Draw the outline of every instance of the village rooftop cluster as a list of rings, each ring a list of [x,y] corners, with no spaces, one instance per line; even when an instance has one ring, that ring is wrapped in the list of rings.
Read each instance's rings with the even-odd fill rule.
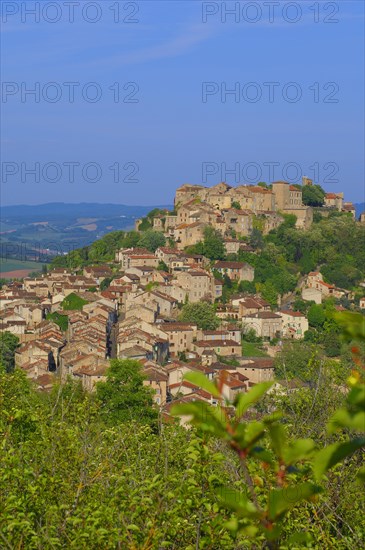
[[[184,185],[176,191],[174,211],[161,213],[152,219],[153,229],[162,232],[173,246],[160,246],[154,252],[141,248],[119,249],[110,265],[85,266],[82,271],[59,268],[39,277],[10,282],[0,292],[1,315],[0,330],[11,332],[20,338],[20,345],[16,352],[16,364],[43,390],[49,390],[56,380],[77,379],[88,391],[93,391],[97,382],[105,380],[110,358],[139,360],[142,366],[146,384],[155,389],[154,400],[168,414],[172,400],[201,400],[214,404],[214,396],[182,378],[187,371],[201,371],[211,380],[225,370],[223,394],[230,400],[256,383],[274,378],[273,359],[284,339],[301,340],[308,329],[308,320],[304,314],[293,310],[283,296],[280,306],[274,308],[258,294],[240,293],[231,297],[228,303],[219,304],[223,284],[217,273],[234,281],[254,281],[254,267],[245,262],[220,260],[212,262],[201,254],[188,253],[185,248],[202,241],[207,225],[217,229],[223,237],[227,254],[234,254],[241,250],[256,251],[241,239],[250,235],[258,219],[263,234],[279,226],[285,213],[296,215],[297,228],[309,229],[313,218],[313,208],[303,205],[301,189],[283,182],[274,182],[271,189],[255,186],[230,187],[225,182],[209,188],[198,185]],[[201,302],[218,303],[216,312],[221,324],[216,330],[202,330],[195,323],[178,320],[183,305]],[[311,272],[302,281],[299,289],[303,299],[320,303],[328,297],[350,296],[350,292],[324,282],[321,272]],[[264,341],[266,357],[244,355],[242,333],[250,330]],[[336,210],[354,213],[353,205],[344,202],[342,194],[328,193],[325,198],[324,212]],[[112,278],[110,285],[103,290],[102,282]],[[138,220],[136,224],[137,231],[143,220]],[[277,345],[269,346],[271,340],[277,341]],[[359,305],[365,309],[365,298]]]

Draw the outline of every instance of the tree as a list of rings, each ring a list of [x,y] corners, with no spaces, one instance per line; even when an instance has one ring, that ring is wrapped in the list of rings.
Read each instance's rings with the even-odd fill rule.
[[[13,371],[15,367],[15,351],[19,344],[19,338],[13,334],[7,331],[0,333],[0,371],[1,367],[8,373]]]
[[[294,290],[296,286],[297,281],[295,276],[291,274],[287,271],[283,269],[275,275],[270,279],[273,285],[277,291],[281,295]]]
[[[336,357],[340,355],[341,351],[341,344],[339,335],[335,332],[330,332],[324,335],[323,342],[325,352],[328,357]]]
[[[138,247],[140,239],[140,234],[136,231],[131,231],[127,233],[126,234],[122,245],[126,248]]]
[[[316,331],[315,331],[312,329],[311,329],[304,332],[304,342],[309,342],[313,343],[316,341],[317,337]]]
[[[240,281],[238,285],[238,290],[239,292],[243,292],[251,294],[254,294],[256,291],[255,283],[251,281]]]
[[[204,244],[202,241],[198,241],[198,242],[193,245],[192,245],[185,247],[185,252],[189,254],[196,254],[203,255],[204,253]]]
[[[316,266],[316,262],[315,253],[313,250],[304,250],[300,259],[299,260],[300,271],[306,274],[314,270]]]
[[[252,328],[247,328],[247,330],[245,326],[243,328],[243,337],[244,341],[252,343],[255,343],[262,342],[262,338],[257,335],[256,331]]]
[[[241,210],[241,204],[237,201],[232,201],[232,205],[231,203],[232,208],[239,210]]]
[[[113,279],[113,277],[107,277],[103,279],[100,284],[100,289],[101,291],[105,291],[110,285]]]
[[[144,217],[141,222],[138,226],[138,230],[143,232],[152,229],[153,225],[151,221],[148,217]]]
[[[263,248],[264,242],[262,233],[259,229],[255,228],[254,228],[251,233],[249,239],[249,244],[255,249],[259,249]]]
[[[198,302],[196,303],[189,303],[184,305],[182,309],[181,313],[179,317],[180,320],[186,322],[196,323],[198,327],[204,330],[214,330],[218,327],[220,323],[220,319],[216,316],[214,307],[210,303],[204,302]]]
[[[324,202],[324,198],[326,193],[320,185],[307,185],[302,187],[302,198],[303,204],[308,206],[319,207],[323,206]]]
[[[312,359],[317,355],[318,352],[317,347],[310,345],[311,338],[305,342],[295,342],[289,341],[285,342],[281,351],[275,358],[275,362],[274,363],[276,376],[279,378],[299,378],[304,381],[311,381],[313,374],[309,366]]]
[[[169,270],[168,266],[167,265],[164,261],[160,260],[162,261],[159,261],[157,268],[157,270],[162,271],[168,272]]]
[[[355,286],[363,277],[362,272],[356,267],[350,263],[352,261],[349,257],[345,263],[343,257],[337,257],[339,258],[334,258],[328,263],[321,268],[322,273],[325,278],[333,284],[341,288],[349,289]]]
[[[203,255],[212,260],[224,260],[226,253],[223,238],[220,232],[212,227],[208,226],[204,228]]]
[[[141,365],[139,361],[127,359],[126,360],[112,359],[107,374],[107,378],[105,382],[101,382],[97,384],[97,396],[101,403],[102,417],[107,424],[115,425],[121,422],[139,421],[150,425],[154,425],[157,418],[157,412],[153,406],[153,391],[142,384],[145,379],[141,371]]]
[[[267,282],[263,283],[257,283],[257,290],[262,296],[266,301],[270,303],[270,305],[274,307],[277,306],[278,297],[278,293],[275,287],[272,282],[269,279]]]
[[[166,239],[162,232],[150,230],[146,230],[141,237],[139,242],[139,246],[146,248],[154,253],[157,248],[166,244]]]
[[[312,304],[309,309],[308,312],[308,322],[310,326],[317,328],[317,329],[322,327],[326,319],[326,315],[323,306],[319,304]]]
[[[298,297],[299,298],[296,298],[292,305],[293,311],[298,311],[304,314],[306,314],[309,308],[314,302],[304,300]]]

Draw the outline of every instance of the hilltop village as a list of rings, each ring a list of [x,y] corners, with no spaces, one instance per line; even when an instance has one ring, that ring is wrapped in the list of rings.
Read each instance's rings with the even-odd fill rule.
[[[310,330],[306,308],[292,307],[297,302],[319,305],[332,298],[335,308],[354,307],[365,310],[364,296],[355,304],[353,290],[327,282],[321,271],[313,270],[295,280],[293,289],[280,293],[273,302],[261,291],[263,284],[255,284],[255,263],[260,254],[260,239],[285,223],[292,223],[294,231],[308,232],[317,213],[324,218],[336,213],[356,219],[353,204],[344,202],[343,194],[326,193],[322,207],[303,205],[302,189],[313,184],[307,179],[302,187],[276,181],[272,185],[231,187],[224,182],[209,188],[199,185],[182,185],[176,192],[173,211],[158,211],[136,222],[136,232],[148,231],[161,236],[164,244],[148,247],[132,246],[116,249],[113,261],[77,267],[51,268],[48,273],[5,284],[0,292],[0,331],[12,333],[20,339],[15,354],[15,363],[42,390],[49,390],[56,380],[79,379],[86,390],[93,391],[97,382],[105,380],[110,358],[137,359],[142,367],[146,385],[153,387],[155,403],[168,414],[172,401],[202,400],[214,404],[214,397],[194,384],[183,380],[184,373],[192,370],[201,371],[211,380],[225,370],[224,392],[230,400],[256,383],[274,378],[274,359],[285,341],[302,340]],[[363,214],[357,224],[363,225],[365,218]]]

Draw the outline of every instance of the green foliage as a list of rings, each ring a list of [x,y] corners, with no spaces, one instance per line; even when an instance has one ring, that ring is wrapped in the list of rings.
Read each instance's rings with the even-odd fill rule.
[[[115,231],[105,235],[105,236],[88,246],[74,250],[64,256],[59,256],[53,259],[50,268],[60,267],[64,267],[73,269],[95,264],[113,261],[115,256],[116,251],[123,247],[127,248],[133,246],[138,246],[139,234],[134,231],[129,232],[119,231]]]
[[[117,231],[106,234],[103,238],[96,241],[89,246],[84,249],[84,260],[90,263],[101,263],[111,261],[113,261],[115,256],[115,252],[124,245],[124,241],[126,233],[122,231]]]
[[[248,328],[247,331],[245,327],[243,327],[243,337],[246,342],[255,343],[262,342],[262,338],[258,336],[257,337],[256,331],[252,328]]]
[[[273,394],[269,384],[255,385],[250,392],[239,394],[231,404],[223,399],[224,374],[214,383],[201,374],[189,375],[190,381],[215,395],[220,405],[213,407],[197,400],[184,405],[174,405],[176,413],[192,417],[195,428],[185,429],[171,422],[151,428],[143,405],[124,419],[125,405],[135,404],[134,393],[141,391],[141,380],[136,369],[129,366],[123,374],[117,369],[109,392],[102,396],[86,393],[78,383],[57,384],[50,393],[37,392],[21,370],[0,374],[0,546],[5,548],[93,550],[123,548],[148,548],[234,550],[254,548],[288,549],[317,548],[345,550],[362,547],[364,528],[363,490],[356,478],[363,479],[363,431],[365,395],[360,351],[353,346],[355,367],[349,380],[350,390],[347,396],[331,376],[337,362],[312,361],[312,376],[318,375],[314,385],[280,396]],[[345,326],[344,337],[349,343],[365,335],[364,317],[345,314],[335,321]],[[128,389],[132,395],[126,404],[118,396]],[[274,410],[279,403],[282,413]]]
[[[240,281],[238,285],[238,291],[240,292],[244,292],[250,294],[255,294],[256,290],[255,283],[251,281]]]
[[[206,548],[232,549],[234,539],[222,525],[230,517],[219,505],[214,489],[219,481],[229,480],[229,472],[222,472],[223,456],[194,434],[178,427],[166,425],[160,434],[153,433],[149,426],[136,422],[119,423],[113,426],[99,422],[100,406],[94,396],[86,394],[77,383],[57,387],[48,395],[36,393],[23,373],[17,371],[11,375],[0,375],[0,531],[1,547],[35,549],[68,548],[76,550],[92,550],[122,548],[194,548],[197,540]]]
[[[69,316],[60,314],[57,312],[53,312],[55,313],[51,313],[47,314],[46,319],[52,321],[57,324],[60,328],[61,330],[65,332],[68,328],[68,317]]]
[[[321,186],[316,184],[309,186],[307,185],[302,187],[302,198],[303,204],[309,206],[318,207],[323,206],[324,202],[325,192]]]
[[[320,304],[312,304],[309,309],[307,313],[307,316],[309,325],[313,327],[318,328],[323,326],[326,319],[326,315],[323,306]]]
[[[160,208],[156,208],[152,210],[142,219],[142,220],[138,227],[138,230],[142,232],[148,231],[152,229],[153,227],[153,219],[159,215],[165,216],[169,214],[173,215],[173,213],[169,213],[168,211],[159,209]],[[163,218],[162,220],[164,224],[165,219]]]
[[[313,439],[293,437],[296,429],[291,420],[296,413],[296,407],[305,393],[301,393],[288,405],[288,396],[281,402],[288,407],[290,416],[273,411],[272,397],[264,394],[273,386],[271,382],[258,384],[247,393],[239,394],[232,403],[221,393],[226,379],[223,372],[213,385],[200,373],[190,373],[186,378],[215,396],[220,405],[213,407],[203,402],[192,402],[175,405],[172,410],[172,414],[188,416],[199,431],[221,441],[235,452],[241,464],[241,474],[245,481],[245,487],[239,491],[234,486],[220,485],[218,494],[224,507],[232,512],[231,520],[224,525],[228,530],[238,537],[242,534],[252,540],[247,547],[254,547],[271,548],[297,548],[296,542],[311,542],[312,523],[306,524],[304,518],[311,517],[314,511],[315,523],[319,520],[318,510],[326,506],[326,517],[349,527],[351,535],[344,536],[337,528],[323,539],[323,531],[315,537],[316,543],[321,540],[321,546],[347,548],[350,537],[354,543],[362,538],[361,529],[353,528],[339,514],[347,512],[339,503],[339,494],[332,503],[332,491],[338,491],[338,484],[334,489],[324,476],[346,459],[346,467],[342,472],[354,467],[360,449],[365,449],[365,437],[358,432],[365,429],[365,385],[358,371],[349,381],[352,388],[346,399],[346,406],[337,410],[328,423],[328,433],[346,429],[353,433],[353,437],[318,447]],[[301,414],[301,429],[307,429],[312,412],[327,411],[323,397],[330,386],[326,377],[319,383],[314,391],[319,403],[313,402],[304,422]],[[352,317],[346,328],[351,335],[365,333],[364,322]],[[359,498],[359,490],[349,483],[353,497]],[[353,509],[349,513],[355,514],[364,528],[363,516]],[[358,471],[359,479],[365,479],[365,467]],[[305,524],[309,533],[296,532],[295,528],[301,530]],[[257,414],[246,415],[255,405]],[[319,424],[318,433],[323,435],[323,424]],[[257,417],[258,409],[265,413]],[[263,398],[268,401],[266,406],[262,403]],[[338,541],[338,532],[342,540]],[[331,541],[337,541],[335,545]]]
[[[0,371],[0,435],[2,442],[6,445],[8,436],[11,440],[13,445],[18,445],[37,430],[37,424],[40,414],[40,398],[32,389],[31,383],[26,377],[25,373],[18,369],[16,369],[10,372]],[[1,509],[1,495],[0,497],[0,511]],[[3,492],[0,487],[0,496]]]
[[[304,342],[309,342],[313,343],[316,342],[317,338],[316,330],[310,329],[304,332]]]
[[[324,335],[323,342],[325,352],[328,357],[336,357],[340,355],[341,351],[341,347],[340,336],[335,332],[330,332]]]
[[[107,424],[114,425],[120,422],[129,422],[136,420],[154,426],[157,418],[157,412],[153,407],[153,393],[150,388],[143,386],[144,377],[141,371],[141,365],[139,361],[129,359],[123,360],[114,359],[110,362],[110,366],[107,372],[107,380],[97,384],[97,396],[101,403],[101,416]]]
[[[328,282],[343,288],[351,288],[359,283],[365,276],[365,248],[363,244],[365,237],[365,227],[357,223],[349,217],[341,215],[338,219],[324,218],[306,231],[295,229],[284,223],[265,238],[266,244],[271,243],[275,244],[280,259],[290,272],[293,265],[304,275],[318,267]]]
[[[278,292],[274,284],[271,280],[269,280],[265,283],[257,283],[256,286],[257,290],[268,303],[273,307],[277,306],[278,298]]]
[[[295,228],[297,217],[293,214],[282,214],[282,216],[284,220],[283,225],[282,223],[280,227],[279,225],[278,232],[280,233],[285,232],[286,229],[291,228]]]
[[[255,249],[262,249],[264,244],[264,241],[262,233],[263,229],[263,224],[261,223],[256,222],[256,225],[260,226],[258,227],[254,227],[250,235],[249,240],[249,244]],[[257,220],[257,218],[254,219]]]
[[[180,314],[179,319],[184,322],[196,323],[198,327],[204,330],[215,330],[220,324],[220,319],[216,315],[214,307],[210,303],[206,302],[198,302],[194,303],[188,303],[184,305]]]
[[[147,229],[141,236],[139,242],[139,246],[146,248],[152,252],[155,252],[156,249],[166,244],[166,239],[162,232]]]
[[[269,540],[279,539],[281,533],[280,529],[282,520],[290,509],[294,508],[296,504],[310,498],[321,491],[321,488],[306,480],[305,469],[300,469],[300,463],[310,459],[315,445],[310,441],[289,442],[284,427],[279,423],[280,415],[274,414],[265,416],[260,420],[247,423],[242,419],[247,411],[259,401],[272,385],[271,381],[259,384],[247,393],[238,395],[234,402],[228,404],[235,407],[235,415],[231,417],[224,405],[224,400],[221,392],[224,382],[222,377],[215,386],[199,373],[189,373],[186,378],[216,396],[220,402],[220,406],[212,407],[202,402],[175,405],[172,410],[172,414],[192,416],[191,422],[202,431],[224,441],[237,455],[241,464],[241,468],[246,484],[245,491],[238,491],[234,488],[221,485],[218,493],[223,506],[234,514],[225,527],[237,535],[242,532],[250,538],[258,540],[263,537]],[[275,476],[265,475],[267,486],[260,476],[253,476],[251,463],[269,465],[276,474],[277,489],[275,486]],[[296,478],[290,472],[293,465],[298,465]],[[255,490],[255,482],[266,489],[259,492]]]
[[[103,279],[100,284],[100,290],[103,291],[107,289],[110,285],[113,279],[113,277],[107,277]]]
[[[19,338],[10,332],[5,331],[0,333],[0,372],[3,370],[8,373],[13,371],[15,366],[15,351],[19,344]]]
[[[82,307],[88,303],[89,302],[85,300],[76,294],[75,293],[71,293],[66,297],[64,299],[61,303],[61,306],[63,310],[82,310]]]
[[[157,268],[160,272],[161,271],[169,272],[169,269],[167,265],[164,261],[159,261]]]
[[[270,241],[265,244],[264,250],[260,254],[256,254],[240,251],[238,255],[239,261],[244,261],[255,267],[255,277],[253,283],[257,292],[261,292],[266,300],[273,306],[277,305],[278,295],[294,291],[297,283],[297,276],[292,273],[292,265],[288,264],[280,247]]]
[[[322,214],[318,211],[314,211],[313,214],[313,223],[317,223],[321,221],[323,218]]]
[[[276,376],[279,378],[285,379],[298,378],[309,383],[313,378],[313,368],[316,369],[316,366],[313,367],[314,362],[319,352],[319,350],[313,346],[309,346],[310,339],[304,342],[289,341],[284,343],[282,350],[275,358],[274,364]]]
[[[348,312],[336,312],[334,315],[336,322],[341,326],[343,338],[349,340],[355,339],[361,341],[365,341],[365,318],[362,314],[358,313]]]
[[[146,217],[144,217],[141,222],[138,226],[138,230],[142,232],[152,229],[153,225],[151,220]]]
[[[310,306],[315,303],[312,301],[307,301],[300,298],[296,298],[292,305],[293,310],[295,311],[299,311],[304,314],[306,315]]]
[[[241,210],[241,204],[237,201],[232,201],[231,207],[234,209]]]
[[[201,240],[193,245],[186,247],[185,248],[185,252],[189,254],[196,254],[203,255],[204,253],[204,244]]]
[[[226,253],[223,238],[220,232],[212,227],[207,225],[204,230],[203,253],[208,259],[213,260],[224,260]]]
[[[323,276],[329,281],[334,284],[340,288],[348,289],[353,287],[361,280],[362,276],[362,271],[355,266],[350,264],[354,261],[350,258],[348,258],[348,261],[338,257],[328,264],[323,265],[321,268]]]

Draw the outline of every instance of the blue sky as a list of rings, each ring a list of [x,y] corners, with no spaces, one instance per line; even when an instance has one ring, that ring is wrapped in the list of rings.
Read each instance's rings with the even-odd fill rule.
[[[312,177],[328,191],[344,191],[347,200],[364,201],[364,73],[363,69],[364,5],[362,1],[321,2],[274,2],[271,8],[263,2],[203,2],[194,0],[121,2],[75,2],[73,24],[66,2],[59,1],[57,12],[53,3],[45,0],[40,5],[38,18],[21,10],[20,2],[2,2],[2,183],[1,204],[35,204],[49,202],[106,202],[130,204],[171,204],[175,188],[185,182],[212,185],[222,180],[231,184],[284,179],[299,181],[302,174]],[[232,9],[236,4],[240,10],[225,18],[224,9]],[[37,2],[23,2],[30,11]],[[26,94],[30,88],[37,89],[36,95]],[[71,87],[74,91],[74,102],[70,102]],[[37,175],[26,172],[33,168]]]

